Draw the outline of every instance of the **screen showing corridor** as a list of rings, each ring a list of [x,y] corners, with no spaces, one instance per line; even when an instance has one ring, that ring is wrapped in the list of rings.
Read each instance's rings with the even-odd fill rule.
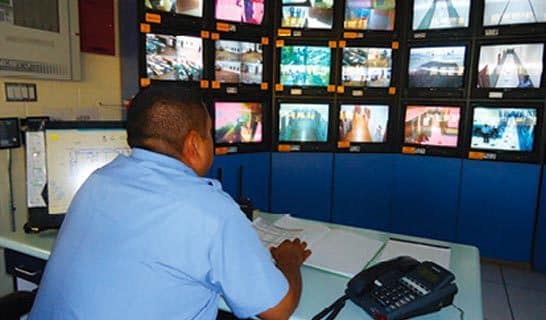
[[[414,0],[413,17],[413,31],[422,30],[442,29],[463,28],[469,26],[470,0]]]
[[[446,106],[413,106],[411,105],[406,107],[404,134],[404,142],[408,144],[427,145],[443,147],[457,147],[458,141],[459,126],[460,120],[460,107]]]
[[[342,104],[340,108],[339,121],[339,141],[347,141],[357,143],[382,143],[386,142],[388,120],[389,118],[389,105],[358,105]]]
[[[483,20],[483,26],[493,26],[517,24],[544,23],[546,22],[546,1],[542,0],[485,0],[485,6]]]
[[[278,138],[279,142],[328,142],[328,136],[329,110],[329,104],[299,103],[281,103],[279,107],[279,112],[278,116],[279,122],[279,134]]]

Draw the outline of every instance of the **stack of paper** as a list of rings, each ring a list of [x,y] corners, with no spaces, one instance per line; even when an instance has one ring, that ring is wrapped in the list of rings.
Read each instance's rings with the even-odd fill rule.
[[[445,247],[397,239],[389,239],[387,242],[378,259],[379,262],[389,260],[396,257],[404,255],[405,256],[410,256],[421,262],[426,261],[431,261],[436,263],[448,270],[450,269],[450,259],[451,251],[449,247]]]

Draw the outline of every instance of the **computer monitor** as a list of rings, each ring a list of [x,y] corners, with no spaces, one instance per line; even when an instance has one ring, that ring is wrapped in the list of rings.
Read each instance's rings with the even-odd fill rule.
[[[215,7],[215,16],[216,20],[220,20],[238,23],[254,25],[261,25],[264,19],[265,9],[265,0],[216,0]]]
[[[396,4],[396,0],[386,0],[382,1],[372,0],[345,0],[344,21],[344,30],[358,30],[389,31],[393,31],[395,26]]]
[[[19,119],[17,118],[0,118],[0,149],[13,148],[19,147],[21,144],[21,137]]]
[[[259,102],[216,101],[214,104],[215,120],[215,141],[216,145],[229,145],[248,144],[263,143],[263,104]]]
[[[147,10],[155,11],[165,13],[184,15],[196,17],[203,17],[203,0],[144,0],[144,5]]]
[[[261,43],[230,40],[217,40],[215,43],[215,80],[222,83],[233,84],[239,84],[257,85],[263,83],[263,51]]]
[[[341,51],[343,52],[342,61],[342,85],[348,87],[359,87],[382,88],[387,88],[391,86],[392,60],[392,49],[387,47],[346,47]]]
[[[197,82],[201,80],[203,76],[203,41],[200,37],[185,35],[176,35],[149,33],[145,35],[145,73],[146,77],[152,80],[188,82]]]

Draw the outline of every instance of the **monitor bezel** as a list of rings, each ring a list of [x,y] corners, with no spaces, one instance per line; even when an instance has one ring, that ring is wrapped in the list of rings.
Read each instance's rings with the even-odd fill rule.
[[[341,92],[337,91],[338,96],[347,97],[360,97],[362,98],[379,96],[384,97],[393,96],[397,94],[397,89],[400,84],[400,77],[399,73],[394,71],[400,69],[400,49],[395,49],[392,42],[378,41],[347,40],[345,45],[338,50],[339,61],[338,68],[336,71],[336,86],[342,88]],[[343,78],[343,53],[346,48],[380,48],[391,49],[391,82],[389,87],[355,87],[343,85],[342,76]]]
[[[0,145],[0,149],[8,149],[17,148],[21,146],[22,144],[21,123],[20,119],[16,117],[3,117],[5,118],[0,118],[0,122],[12,122],[12,120],[15,124],[15,128],[17,132],[16,141],[11,143],[8,145]]]
[[[539,102],[534,102],[518,100],[504,101],[476,100],[471,103],[469,110],[469,124],[468,133],[465,142],[465,158],[476,160],[476,156],[471,156],[471,153],[477,153],[484,156],[480,159],[482,160],[508,162],[537,163],[541,162],[541,155],[544,147],[542,142],[543,130],[543,104]],[[496,109],[500,108],[527,109],[531,108],[536,110],[537,123],[535,127],[535,134],[532,151],[517,151],[501,150],[477,148],[472,148],[472,134],[474,118],[474,112],[476,108],[487,108]]]
[[[399,140],[401,144],[401,153],[406,154],[411,154],[431,156],[454,157],[461,157],[463,153],[463,142],[466,125],[465,121],[466,117],[467,104],[463,99],[457,100],[450,99],[446,101],[438,100],[433,101],[413,100],[407,100],[403,102],[400,115],[399,116]],[[406,114],[408,106],[425,107],[458,107],[460,110],[459,117],[459,124],[456,147],[448,147],[433,145],[424,145],[405,142],[405,132]]]
[[[498,100],[509,99],[532,98],[541,98],[545,97],[546,79],[546,74],[545,70],[546,66],[546,36],[540,40],[535,39],[512,39],[506,40],[498,39],[491,41],[476,41],[473,60],[475,63],[472,72],[471,92],[470,93],[472,98],[476,99],[480,99],[484,98]],[[543,50],[542,65],[541,86],[538,88],[523,89],[517,88],[478,88],[479,62],[482,47],[486,46],[509,45],[515,45],[518,44],[541,44],[544,46]]]
[[[466,97],[467,93],[470,74],[469,68],[471,55],[471,47],[469,41],[436,41],[434,42],[410,42],[407,47],[405,63],[405,69],[403,73],[404,78],[402,82],[404,83],[403,92],[404,90],[403,96],[408,99],[417,98],[446,98],[461,99]],[[464,73],[462,79],[462,86],[458,88],[430,87],[409,87],[409,64],[411,57],[411,49],[418,48],[434,48],[436,47],[465,47],[465,52],[463,64],[464,66]]]
[[[147,14],[160,15],[159,25],[168,29],[172,28],[185,30],[188,29],[200,30],[206,27],[210,9],[210,1],[201,0],[203,5],[202,12],[202,16],[198,17],[190,15],[168,12],[150,9],[146,7],[143,0],[138,0],[139,20],[148,23],[158,24],[157,20],[153,18],[149,19]]]
[[[208,98],[206,102],[212,122],[212,135],[215,147],[215,152],[217,155],[226,154],[242,153],[261,152],[269,151],[271,144],[271,97],[267,94],[260,94],[242,98],[237,96],[229,95],[213,95]],[[214,104],[218,102],[233,102],[262,103],[262,141],[260,142],[245,143],[241,142],[232,144],[228,143],[218,143],[215,138],[216,129],[215,125],[216,115],[216,108]]]
[[[267,63],[272,61],[272,47],[270,43],[264,44],[261,37],[257,36],[244,36],[225,33],[220,35],[219,39],[209,42],[212,47],[208,51],[210,56],[206,60],[212,62],[212,67],[209,67],[210,73],[207,78],[211,79],[211,86],[212,90],[218,90],[221,94],[235,95],[242,93],[262,93],[266,92],[271,88],[272,82],[272,63]],[[250,42],[258,43],[262,45],[262,82],[258,84],[230,83],[220,82],[216,80],[215,70],[216,58],[216,41],[227,41]]]
[[[277,95],[284,96],[290,96],[294,97],[311,95],[316,96],[324,96],[333,95],[335,92],[335,83],[336,77],[335,73],[338,50],[329,45],[329,40],[308,40],[304,41],[298,40],[284,40],[283,46],[276,46],[276,54],[277,60],[275,63],[274,89]],[[329,83],[326,87],[310,86],[299,86],[285,85],[280,82],[281,54],[282,48],[289,46],[306,46],[325,47],[329,49],[331,53],[330,66],[330,78]],[[277,88],[281,84],[281,89]],[[329,90],[330,87],[333,90]]]
[[[235,33],[241,35],[270,36],[273,30],[265,27],[273,24],[273,14],[272,1],[268,0],[264,0],[264,15],[262,19],[262,23],[258,25],[240,22],[225,20],[216,18],[216,4],[218,0],[210,1],[208,16],[209,17],[208,28],[215,31],[228,34]]]
[[[275,15],[276,13],[275,25],[279,27],[274,31],[279,39],[304,39],[308,38],[311,39],[315,38],[330,39],[335,39],[342,27],[342,17],[341,13],[342,5],[341,1],[334,1],[332,9],[333,10],[332,19],[332,29],[316,29],[300,28],[282,27],[282,11],[283,7],[282,0],[276,1],[276,2]]]
[[[302,98],[298,99],[290,98],[279,98],[274,102],[272,140],[273,152],[333,152],[335,149],[334,140],[337,138],[333,128],[335,120],[334,115],[335,104],[333,99],[324,97],[318,98],[312,97],[314,98]],[[279,115],[281,103],[306,104],[329,104],[328,117],[328,138],[326,142],[312,142],[290,141],[280,141],[279,136],[279,123],[280,119]]]
[[[513,36],[532,36],[540,34],[546,34],[546,22],[540,23],[521,23],[501,25],[487,26],[484,25],[485,6],[485,0],[476,2],[476,12],[479,13],[477,27],[477,37],[484,39],[494,39]]]
[[[149,86],[144,84],[143,86],[142,79],[146,79],[149,81],[149,85],[162,84],[174,84],[185,87],[194,88],[202,87],[202,81],[208,81],[209,70],[208,70],[210,53],[208,52],[209,50],[208,40],[202,37],[201,31],[181,31],[173,29],[168,29],[157,27],[152,27],[150,32],[146,33],[140,33],[139,46],[140,53],[139,57],[139,76],[141,80],[139,83],[140,89]],[[148,34],[175,36],[189,36],[199,38],[202,40],[202,64],[203,62],[202,78],[194,81],[180,80],[162,80],[149,78],[147,72],[147,67],[146,38]]]
[[[334,122],[336,130],[335,138],[336,144],[336,152],[341,153],[397,153],[399,150],[399,146],[396,138],[397,122],[398,116],[397,114],[398,110],[396,100],[395,98],[382,99],[376,98],[360,98],[358,99],[350,97],[352,98],[342,98],[337,101],[334,108],[335,118],[335,122]],[[339,131],[340,121],[339,117],[342,105],[386,105],[388,108],[388,116],[386,141],[381,143],[365,142],[350,142],[348,147],[342,143],[340,145],[340,133]]]

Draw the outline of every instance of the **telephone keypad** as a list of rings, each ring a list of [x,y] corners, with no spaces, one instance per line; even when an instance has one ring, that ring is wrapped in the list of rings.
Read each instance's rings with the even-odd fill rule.
[[[381,305],[389,312],[399,308],[411,302],[420,296],[425,295],[429,292],[429,289],[414,279],[403,277],[399,281],[389,284],[378,286],[372,291],[372,294]]]

